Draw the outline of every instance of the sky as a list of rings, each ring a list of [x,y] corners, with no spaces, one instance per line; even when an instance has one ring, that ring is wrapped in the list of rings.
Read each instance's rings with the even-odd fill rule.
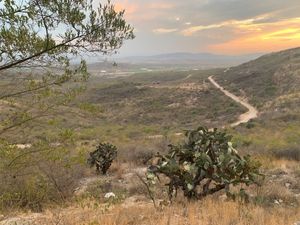
[[[179,52],[207,52],[219,54],[234,55],[271,52],[300,46],[300,0],[112,0],[117,10],[125,9],[125,18],[135,29],[136,38],[131,41],[127,41],[120,51],[121,56],[138,55],[148,55]]]

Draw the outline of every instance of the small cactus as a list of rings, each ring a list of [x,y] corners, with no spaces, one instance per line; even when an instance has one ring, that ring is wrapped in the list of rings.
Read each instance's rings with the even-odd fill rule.
[[[117,149],[114,145],[107,143],[100,143],[95,151],[91,152],[90,151],[90,155],[87,161],[88,163],[91,167],[95,166],[96,168],[96,170],[99,174],[100,172],[104,175],[106,175],[106,174],[111,165],[113,161],[117,156]]]

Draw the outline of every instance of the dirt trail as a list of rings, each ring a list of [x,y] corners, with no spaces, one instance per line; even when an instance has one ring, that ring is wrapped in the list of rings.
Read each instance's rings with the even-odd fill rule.
[[[257,118],[258,116],[258,111],[255,107],[251,105],[246,101],[242,99],[242,98],[235,95],[226,90],[215,81],[211,75],[208,79],[214,86],[224,93],[224,94],[232,99],[236,102],[242,105],[249,110],[245,113],[240,115],[238,120],[230,125],[231,127],[235,127],[243,123],[245,123],[252,119]]]
[[[237,96],[228,91],[218,84],[213,78],[213,76],[209,76],[208,79],[215,87],[221,91],[227,96],[229,97],[249,110],[245,113],[240,115],[237,121],[229,125],[232,127],[235,127],[243,123],[247,123],[250,120],[258,117],[258,111],[255,107],[250,104],[245,100],[240,97]],[[187,83],[189,84],[184,84],[177,86],[164,86],[160,85],[150,86],[148,87],[155,88],[179,88],[193,90],[201,90],[202,88],[203,87],[199,87],[193,83]],[[146,137],[149,139],[159,139],[165,137],[162,135],[157,134],[159,135],[154,135]],[[182,79],[182,80],[186,80],[192,76],[192,74],[189,74],[188,76]],[[177,133],[174,135],[178,136],[183,135],[183,133]]]
[[[194,74],[190,74],[188,75],[184,78],[181,80],[186,80],[192,77],[193,75]]]

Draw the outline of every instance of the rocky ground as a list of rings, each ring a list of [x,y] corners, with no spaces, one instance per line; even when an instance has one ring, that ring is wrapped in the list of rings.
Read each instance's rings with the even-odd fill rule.
[[[110,175],[106,176],[95,175],[88,177],[82,178],[74,192],[74,198],[76,203],[69,204],[68,206],[60,208],[49,209],[41,213],[27,213],[15,215],[0,215],[0,225],[24,225],[61,224],[84,224],[85,218],[88,217],[90,221],[94,216],[96,220],[99,215],[95,215],[95,208],[106,214],[112,213],[113,208],[121,208],[124,210],[138,207],[141,211],[144,208],[153,208],[152,202],[148,197],[145,188],[136,175],[143,176],[147,169],[143,167],[134,168],[127,165],[122,165],[121,168],[115,169]],[[288,163],[277,169],[273,169],[266,171],[266,180],[262,187],[256,189],[250,190],[253,199],[266,207],[284,209],[299,208],[300,198],[300,176],[299,171],[295,171],[289,168]],[[214,200],[224,202],[229,201],[222,193]],[[63,221],[70,221],[70,217],[74,223],[67,223]],[[300,224],[296,220],[295,224]]]

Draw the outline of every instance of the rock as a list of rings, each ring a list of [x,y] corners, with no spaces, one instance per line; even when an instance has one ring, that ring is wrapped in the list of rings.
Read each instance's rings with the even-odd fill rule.
[[[295,223],[293,224],[295,225],[300,225],[300,221],[299,221]]]
[[[274,204],[280,205],[280,202],[278,200],[274,200]]]
[[[15,146],[19,149],[25,149],[33,147],[32,146],[32,144],[16,144]]]
[[[108,199],[112,198],[116,198],[116,196],[113,192],[109,192],[105,194],[104,198]]]
[[[288,188],[292,187],[291,186],[291,183],[287,183],[289,182],[285,183],[285,187]]]
[[[222,194],[224,195],[221,195],[218,197],[220,201],[224,201],[223,202],[227,200],[228,199],[226,194]]]

